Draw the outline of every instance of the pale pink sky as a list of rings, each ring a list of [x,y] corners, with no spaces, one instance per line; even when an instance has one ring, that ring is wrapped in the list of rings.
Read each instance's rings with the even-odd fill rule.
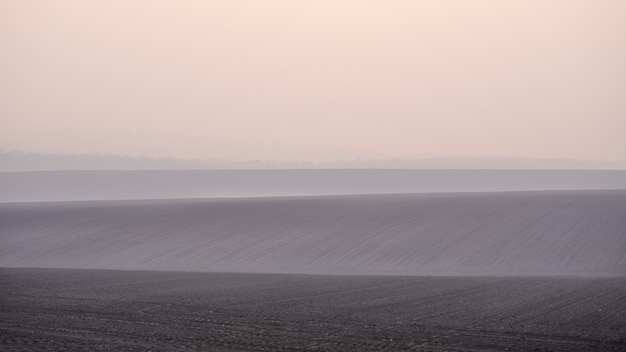
[[[292,160],[325,160],[348,157],[530,157],[588,159],[626,164],[626,1],[526,0],[457,1],[247,0],[177,1],[141,0],[72,1],[64,0],[2,0],[0,8],[0,148],[47,152],[104,153],[202,158]]]

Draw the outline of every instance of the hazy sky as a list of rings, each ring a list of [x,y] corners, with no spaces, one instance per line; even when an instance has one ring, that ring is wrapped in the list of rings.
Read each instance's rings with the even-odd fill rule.
[[[309,160],[362,157],[535,157],[603,160],[626,165],[626,0],[417,1],[317,0],[213,0],[209,1],[109,0],[1,0],[0,5],[0,147],[45,152],[100,153],[234,159]]]

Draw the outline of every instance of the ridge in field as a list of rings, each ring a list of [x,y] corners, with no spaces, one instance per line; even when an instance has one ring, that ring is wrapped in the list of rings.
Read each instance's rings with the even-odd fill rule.
[[[43,267],[289,273],[334,274],[449,275],[626,275],[626,191],[564,191],[558,192],[533,192],[304,197],[241,199],[28,203],[0,204],[0,267]]]

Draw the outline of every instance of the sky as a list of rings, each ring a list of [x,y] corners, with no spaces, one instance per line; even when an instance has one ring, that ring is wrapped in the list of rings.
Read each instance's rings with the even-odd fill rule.
[[[2,0],[0,10],[0,148],[53,153],[93,153],[235,160],[318,161],[357,158],[486,158],[503,157],[577,159],[608,162],[626,166],[626,0],[427,1],[403,0],[374,1],[362,0],[214,0],[210,1],[116,0],[99,1],[67,0]]]

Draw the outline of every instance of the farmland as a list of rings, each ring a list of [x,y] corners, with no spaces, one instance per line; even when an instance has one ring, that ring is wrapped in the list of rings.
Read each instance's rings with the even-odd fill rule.
[[[516,351],[625,351],[626,347],[626,197],[625,191],[586,191],[505,192],[202,199],[5,203],[0,205],[0,343],[3,351]]]
[[[626,278],[552,278],[469,277],[332,276],[310,275],[159,272],[44,269],[0,269],[0,343],[5,351],[73,350],[164,351],[208,350],[213,351],[483,351],[626,351]]]
[[[32,267],[230,272],[393,275],[625,275],[626,268],[626,191],[554,191],[550,192],[448,193],[435,194],[176,200],[12,203],[0,204],[0,267]]]

